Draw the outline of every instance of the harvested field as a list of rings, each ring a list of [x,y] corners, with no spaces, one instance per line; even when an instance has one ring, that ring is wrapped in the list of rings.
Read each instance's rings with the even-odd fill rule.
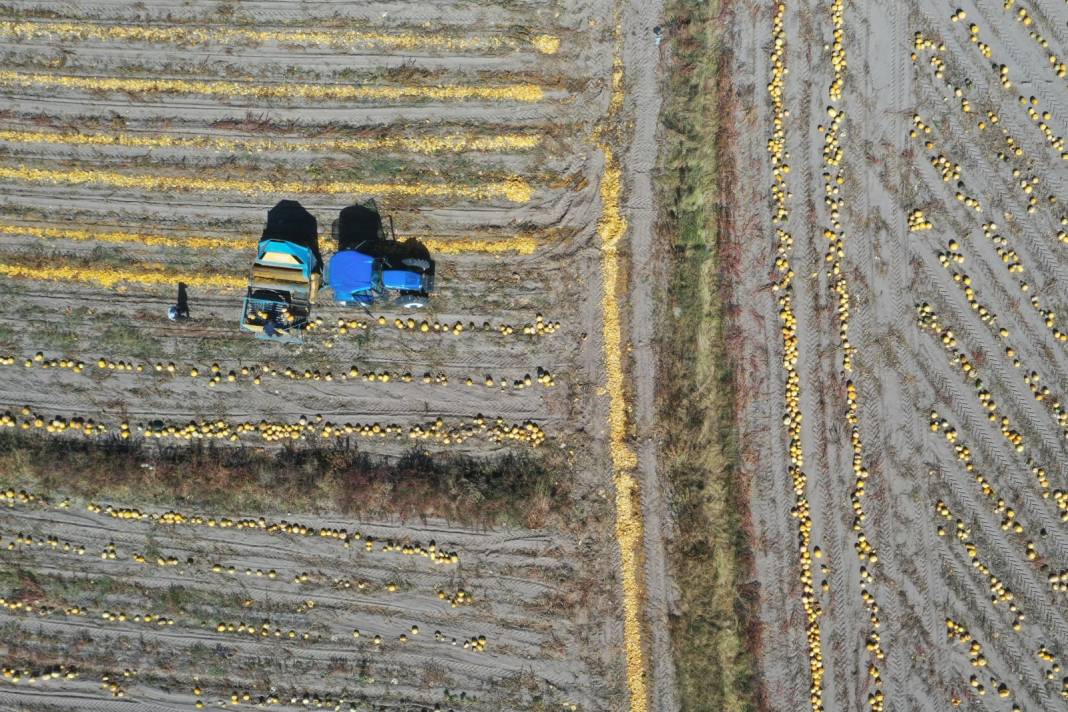
[[[48,1],[0,6],[0,289],[7,317],[0,329],[0,525],[0,707],[10,710],[264,708],[362,710],[645,710],[672,686],[660,502],[643,502],[642,490],[657,492],[656,443],[634,439],[635,423],[651,431],[655,390],[650,292],[657,91],[655,47],[647,41],[659,4],[628,9],[616,2],[387,3],[71,3]],[[319,251],[332,254],[331,222],[344,206],[373,197],[401,238],[418,237],[436,259],[436,287],[428,309],[413,314],[384,304],[365,311],[319,299],[302,346],[261,342],[237,331],[248,274],[269,208],[283,198],[297,200],[318,219]],[[179,281],[189,288],[191,320],[167,319]]]
[[[1068,380],[1064,309],[1068,301],[1065,193],[1065,5],[1022,0],[878,2],[736,2],[727,20],[733,33],[732,66],[735,130],[730,240],[743,268],[728,288],[739,343],[734,351],[741,463],[748,481],[761,634],[758,648],[764,705],[775,710],[1067,710],[1068,682],[1062,667],[1068,643],[1064,573],[1068,570],[1068,433],[1063,406]]]
[[[277,435],[372,439],[363,448],[393,454],[424,441],[486,454],[513,438],[532,446],[550,433],[562,442],[585,427],[589,416],[577,411],[575,395],[588,383],[579,336],[593,330],[583,314],[585,275],[597,263],[586,214],[597,195],[583,125],[605,109],[603,71],[611,62],[611,38],[568,29],[582,18],[554,18],[543,9],[487,8],[479,12],[480,33],[465,29],[474,17],[449,5],[412,15],[318,6],[290,13],[270,3],[244,5],[227,17],[191,4],[176,12],[103,3],[79,11],[46,3],[7,12],[0,25],[5,70],[0,77],[0,141],[3,145],[0,274],[9,308],[33,325],[0,335],[8,369],[24,371],[0,393],[13,422],[38,415],[62,428],[89,418],[105,433],[152,431],[161,438],[273,442]],[[235,337],[240,298],[267,208],[286,195],[300,199],[318,220],[323,252],[330,252],[329,222],[351,201],[374,196],[401,236],[421,238],[442,262],[432,311],[421,314],[355,312],[324,303],[315,308],[317,327],[300,353]],[[166,308],[178,280],[189,285],[194,320],[176,327],[166,320]],[[606,57],[600,66],[584,61],[586,55]]]
[[[0,332],[0,707],[31,710],[102,709],[572,710],[1068,711],[1068,319],[1067,6],[1034,0],[673,2],[594,2],[158,4],[42,2],[0,7],[0,291],[7,315]],[[426,310],[354,309],[321,298],[301,346],[266,343],[238,334],[242,295],[268,207],[295,198],[316,217],[320,252],[333,253],[331,222],[342,207],[372,197],[402,238],[417,237],[436,259],[436,289]],[[192,319],[168,320],[177,282],[189,287]]]

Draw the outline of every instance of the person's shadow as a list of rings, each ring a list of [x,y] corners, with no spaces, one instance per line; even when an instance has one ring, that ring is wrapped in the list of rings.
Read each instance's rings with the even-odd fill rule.
[[[187,285],[180,281],[178,286],[177,309],[177,314],[178,318],[183,318],[188,319],[190,316],[188,301]]]

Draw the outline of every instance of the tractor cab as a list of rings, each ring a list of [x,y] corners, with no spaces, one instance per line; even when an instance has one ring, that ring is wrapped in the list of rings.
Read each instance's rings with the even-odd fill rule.
[[[384,288],[380,270],[376,270],[375,258],[356,249],[337,252],[330,261],[327,273],[328,284],[334,293],[336,303],[340,305],[359,304],[370,306],[374,301],[375,296],[383,293]]]
[[[354,205],[342,210],[338,219],[333,224],[333,235],[337,241],[338,250],[330,260],[327,270],[327,281],[337,304],[369,307],[377,301],[392,298],[397,305],[412,309],[425,307],[434,284],[434,265],[425,246],[415,240],[397,241],[390,222],[390,238],[386,235],[380,215],[373,201],[363,205]]]

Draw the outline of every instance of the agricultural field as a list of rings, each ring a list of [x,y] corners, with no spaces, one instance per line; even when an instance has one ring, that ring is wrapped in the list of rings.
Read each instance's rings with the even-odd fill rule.
[[[730,286],[741,464],[748,479],[754,574],[758,587],[760,698],[769,710],[1068,710],[1068,527],[1068,202],[1068,100],[1066,74],[1068,5],[1057,1],[1010,0],[773,2],[728,7],[732,90],[721,123],[729,124]]]
[[[550,2],[76,3],[43,0],[0,6],[0,297],[0,657],[0,709],[257,709],[656,712],[731,710],[1068,712],[1068,2],[1023,0]],[[268,208],[295,198],[316,217],[320,251],[329,258],[338,210],[372,197],[401,238],[417,237],[436,260],[436,288],[426,310],[342,307],[320,298],[302,345],[270,344],[238,333],[242,296]],[[189,289],[191,320],[168,320],[179,282]]]
[[[43,2],[0,5],[0,439],[0,709],[25,710],[185,709],[482,710],[643,710],[673,694],[655,441],[632,436],[655,419],[651,168],[656,158],[657,46],[649,40],[659,4],[631,7],[607,0],[495,3]],[[322,255],[331,254],[331,223],[341,208],[371,197],[400,237],[422,240],[436,261],[436,289],[426,311],[344,308],[320,298],[302,346],[262,342],[238,332],[245,286],[268,209],[283,198],[297,200],[316,217]],[[179,282],[188,288],[191,320],[168,320]]]

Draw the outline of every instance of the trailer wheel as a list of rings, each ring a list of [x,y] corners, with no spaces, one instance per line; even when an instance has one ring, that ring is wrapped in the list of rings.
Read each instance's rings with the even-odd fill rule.
[[[429,271],[431,265],[430,261],[424,259],[414,258],[405,258],[400,261],[404,266],[416,268],[423,272]]]

